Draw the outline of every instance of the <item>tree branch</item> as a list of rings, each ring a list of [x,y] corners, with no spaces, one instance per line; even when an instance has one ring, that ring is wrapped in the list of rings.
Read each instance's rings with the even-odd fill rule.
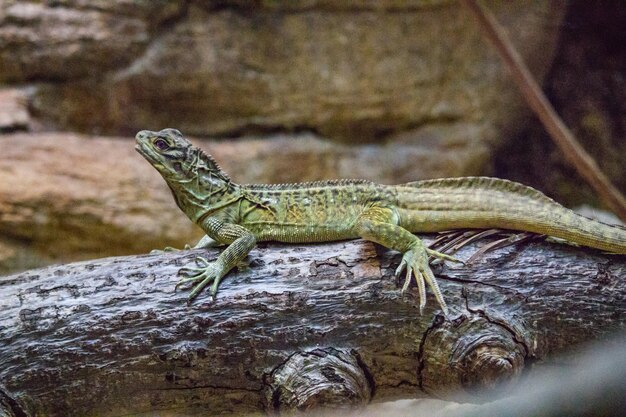
[[[393,273],[401,257],[363,240],[301,247],[275,244],[262,244],[250,254],[251,268],[228,275],[214,303],[202,296],[190,306],[185,305],[187,291],[173,291],[177,269],[191,264],[201,250],[103,259],[45,268],[0,278],[0,395],[13,399],[25,415],[107,415],[164,413],[192,415],[276,412],[321,407],[351,407],[397,398],[433,397],[480,401],[479,391],[492,391],[503,384],[514,390],[528,368],[580,343],[603,338],[626,325],[626,257],[607,257],[595,251],[542,242],[507,247],[486,253],[475,264],[435,266],[443,293],[451,308],[452,322],[444,320],[431,293],[424,314],[420,316],[416,291],[403,296]],[[478,248],[474,242],[456,253],[465,260]],[[208,258],[217,257],[218,250],[209,250]]]

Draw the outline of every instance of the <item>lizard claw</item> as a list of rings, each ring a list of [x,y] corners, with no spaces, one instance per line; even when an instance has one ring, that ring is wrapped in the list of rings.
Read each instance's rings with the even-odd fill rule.
[[[442,255],[445,260],[450,256],[426,249],[418,244],[404,253],[403,257],[400,264],[396,270],[396,276],[398,276],[406,269],[405,280],[401,291],[403,293],[407,291],[413,276],[417,285],[419,294],[419,304],[420,314],[422,314],[426,303],[426,282],[430,286],[445,316],[448,317],[448,309],[439,287],[436,279],[428,263],[428,256],[431,255],[437,256]]]
[[[212,263],[205,258],[200,256],[197,256],[194,261],[198,267],[202,269],[206,269]]]
[[[404,259],[405,258],[403,258],[400,264],[397,268],[395,272],[396,279],[397,278],[398,278],[402,272],[406,267],[406,263]]]
[[[445,261],[445,260],[457,263],[465,264],[465,262],[464,261],[457,258],[444,253],[440,252],[427,248],[426,247],[426,252],[430,257]]]

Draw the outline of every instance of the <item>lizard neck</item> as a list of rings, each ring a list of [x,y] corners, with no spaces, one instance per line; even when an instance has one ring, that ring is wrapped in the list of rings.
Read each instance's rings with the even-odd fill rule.
[[[240,186],[232,181],[219,167],[211,157],[203,152],[198,148],[194,148],[192,152],[194,160],[189,166],[187,171],[183,177],[168,179],[167,183],[179,208],[195,223],[207,215],[237,200],[240,195]]]

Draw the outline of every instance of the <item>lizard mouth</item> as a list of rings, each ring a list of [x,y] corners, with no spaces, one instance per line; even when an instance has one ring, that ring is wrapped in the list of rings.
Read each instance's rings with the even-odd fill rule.
[[[148,138],[144,135],[142,131],[137,134],[135,138],[136,139],[135,150],[146,159],[151,163],[155,163],[159,161],[159,159],[154,151],[151,147]]]
[[[135,150],[141,155],[156,169],[164,176],[169,173],[170,169],[166,167],[166,164],[164,164],[164,156],[155,150],[152,145],[150,138],[141,134],[143,132],[139,132],[136,137]]]
[[[135,150],[141,155],[145,158],[152,162],[156,161],[154,157],[151,153],[149,149],[146,149],[145,145],[141,143],[137,143],[135,146]]]

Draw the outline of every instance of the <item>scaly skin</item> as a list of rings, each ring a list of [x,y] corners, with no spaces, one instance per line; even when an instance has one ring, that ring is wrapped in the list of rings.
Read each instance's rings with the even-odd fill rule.
[[[192,145],[176,129],[166,129],[159,132],[141,131],[136,135],[137,149],[161,174],[169,186],[178,205],[185,214],[205,231],[206,235],[195,247],[206,247],[218,244],[228,245],[214,263],[200,257],[196,261],[198,268],[184,268],[180,271],[185,277],[177,285],[187,282],[197,283],[189,297],[189,302],[207,285],[212,283],[211,296],[215,295],[221,279],[244,258],[258,241],[275,241],[299,243],[332,241],[360,237],[404,253],[396,274],[406,270],[405,291],[414,275],[419,290],[421,311],[425,304],[425,280],[433,291],[445,315],[448,310],[428,262],[429,255],[450,261],[455,259],[427,248],[412,232],[430,232],[462,228],[500,228],[533,232],[557,237],[579,244],[615,253],[626,254],[626,229],[608,225],[582,217],[565,208],[534,189],[512,182],[493,178],[471,177],[421,181],[393,186],[381,185],[362,180],[342,180],[280,185],[242,185],[232,182],[211,157]]]

